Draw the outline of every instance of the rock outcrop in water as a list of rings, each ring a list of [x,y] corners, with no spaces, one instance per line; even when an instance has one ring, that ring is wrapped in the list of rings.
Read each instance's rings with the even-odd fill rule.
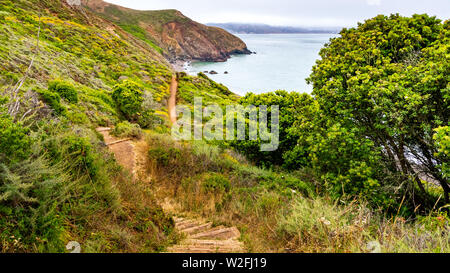
[[[233,54],[251,54],[246,45],[241,39],[220,28],[207,26],[196,22],[183,15],[182,13],[176,10],[141,11],[130,9],[107,3],[101,0],[83,0],[83,4],[95,12],[119,25],[125,30],[153,45],[165,56],[171,61],[180,60],[184,61],[191,60],[220,62],[225,61]]]

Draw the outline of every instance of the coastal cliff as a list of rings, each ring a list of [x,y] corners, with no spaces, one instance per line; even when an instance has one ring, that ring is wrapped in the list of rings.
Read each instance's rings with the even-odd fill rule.
[[[139,11],[107,3],[101,0],[83,0],[82,4],[96,13],[120,26],[126,31],[145,41],[154,47],[170,61],[188,61],[192,60],[201,61],[212,61],[217,62],[226,61],[233,54],[251,54],[246,45],[242,40],[223,29],[216,27],[207,26],[194,21],[183,15],[180,11],[172,10]]]

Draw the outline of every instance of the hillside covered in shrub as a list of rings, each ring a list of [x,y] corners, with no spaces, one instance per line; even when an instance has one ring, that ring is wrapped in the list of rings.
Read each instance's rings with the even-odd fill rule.
[[[450,24],[426,15],[407,17],[396,15],[375,17],[350,29],[344,29],[324,47],[309,79],[314,86],[313,94],[282,91],[239,97],[201,73],[195,76],[178,73],[177,103],[192,106],[195,97],[202,97],[204,104],[233,105],[278,105],[280,110],[280,146],[276,152],[260,152],[261,139],[254,141],[176,141],[171,138],[167,107],[171,81],[176,75],[167,59],[167,49],[140,29],[134,17],[122,20],[128,10],[110,8],[101,16],[82,5],[70,5],[64,0],[0,0],[0,190],[0,252],[65,252],[67,242],[79,241],[84,252],[161,252],[181,240],[168,206],[180,214],[206,219],[215,225],[238,227],[247,252],[372,252],[371,245],[377,245],[382,252],[450,252],[449,197],[449,92]],[[111,135],[134,142],[137,155],[142,162],[137,176],[121,167],[105,143],[105,136],[95,130],[100,127],[112,127]],[[164,32],[168,25],[152,22],[180,15],[170,10],[159,13],[131,13],[145,17],[147,23]],[[249,122],[245,114],[242,123]]]
[[[167,131],[167,100],[173,71],[166,59],[153,47],[106,20],[99,17],[82,7],[68,5],[66,1],[54,0],[25,0],[17,1],[1,0],[0,5],[0,83],[0,252],[64,252],[68,241],[79,241],[87,252],[149,252],[160,251],[176,237],[173,231],[173,222],[161,209],[146,185],[134,180],[116,162],[103,143],[103,138],[93,130],[99,126],[112,126],[125,120],[136,123],[138,127]],[[225,98],[224,90],[202,78],[190,77],[185,80],[188,95],[205,93],[215,98]]]

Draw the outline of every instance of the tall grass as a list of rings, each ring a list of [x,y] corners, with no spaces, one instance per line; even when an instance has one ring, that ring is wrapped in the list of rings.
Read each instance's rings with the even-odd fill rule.
[[[288,173],[260,168],[251,165],[242,157],[232,152],[201,142],[174,142],[165,135],[149,134],[146,139],[150,147],[147,168],[148,173],[154,178],[154,185],[160,199],[170,198],[176,200],[181,211],[204,217],[216,223],[239,228],[248,251],[257,252],[425,252],[449,252],[450,228],[448,216],[442,212],[413,219],[390,216],[370,208],[363,202],[356,200],[338,202],[317,194],[315,190],[315,178],[307,170]]]
[[[32,129],[31,138],[33,143],[29,157],[16,163],[0,163],[0,252],[65,252],[65,245],[70,241],[80,242],[83,252],[154,252],[163,250],[170,241],[176,239],[173,234],[173,220],[165,215],[144,183],[136,181],[119,166],[93,130],[79,126],[68,126],[61,122],[46,121]]]
[[[277,228],[280,236],[285,241],[291,251],[298,252],[370,252],[375,250],[370,246],[378,245],[378,252],[432,252],[445,253],[450,251],[450,229],[448,218],[443,214],[433,214],[409,220],[399,217],[388,218],[380,212],[375,212],[362,203],[353,202],[346,205],[339,205],[326,198],[318,197],[314,199],[297,198],[292,201],[289,213],[280,217],[280,221]]]

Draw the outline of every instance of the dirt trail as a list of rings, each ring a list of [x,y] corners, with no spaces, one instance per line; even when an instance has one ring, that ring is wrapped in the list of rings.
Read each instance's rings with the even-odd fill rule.
[[[178,88],[178,84],[177,77],[174,75],[172,78],[170,86],[170,97],[168,103],[168,107],[169,117],[171,124],[175,124],[177,120],[176,109],[176,99]]]
[[[106,144],[109,148],[114,154],[116,159],[119,164],[129,171],[134,174],[135,167],[136,165],[136,161],[134,153],[134,147],[133,142],[128,139],[118,139],[110,135],[111,128],[105,127],[101,127],[96,130],[103,135]]]
[[[174,253],[235,253],[244,252],[244,244],[237,240],[241,237],[238,228],[219,226],[213,227],[212,223],[202,219],[197,219],[185,217],[177,217],[179,214],[176,205],[170,205],[171,202],[176,204],[176,201],[167,199],[161,204],[166,212],[175,216],[176,229],[187,236],[180,244],[169,248],[167,252]],[[148,145],[144,140],[138,141],[133,141],[129,139],[118,139],[110,135],[111,128],[96,128],[104,137],[106,143],[115,156],[118,163],[131,172],[135,178],[139,179],[144,182],[150,182],[151,178],[146,171]]]

